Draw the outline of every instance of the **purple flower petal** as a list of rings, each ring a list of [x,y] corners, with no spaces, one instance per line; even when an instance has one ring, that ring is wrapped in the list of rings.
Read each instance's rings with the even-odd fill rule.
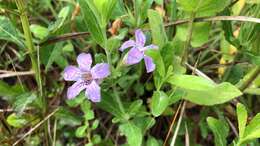
[[[148,56],[144,56],[144,59],[147,73],[149,73],[153,71],[154,71],[155,67],[155,63],[154,65],[153,60],[152,58]]]
[[[130,47],[134,47],[135,45],[135,41],[131,40],[127,40],[129,41],[124,42],[120,48],[118,49],[123,52],[124,50]]]
[[[68,99],[72,99],[76,97],[81,91],[87,87],[85,83],[80,80],[76,82],[72,85],[72,86],[68,88],[67,93],[67,97]]]
[[[86,91],[86,97],[87,95],[89,99],[93,102],[100,102],[101,98],[101,93],[99,85],[94,81],[92,81],[90,85],[87,86]]]
[[[124,62],[125,63],[129,65],[135,64],[139,62],[143,59],[144,54],[145,53],[141,51],[136,48],[132,48],[126,55],[123,60]]]
[[[146,39],[144,33],[140,30],[142,29],[139,29],[135,31],[135,35],[136,43],[140,45],[140,46],[144,46],[146,41]]]
[[[151,45],[146,46],[140,49],[141,51],[145,51],[151,49],[157,50],[159,47],[155,45],[151,44]]]
[[[80,77],[81,73],[80,69],[74,66],[67,66],[64,70],[64,76],[63,74],[64,80],[69,81],[77,81]]]
[[[96,64],[91,70],[92,77],[95,79],[101,79],[106,77],[110,75],[109,64],[105,63],[99,63],[101,64]]]
[[[77,60],[79,67],[82,71],[89,71],[92,63],[92,58],[90,54],[89,53],[85,54],[87,53],[82,53],[78,55]]]

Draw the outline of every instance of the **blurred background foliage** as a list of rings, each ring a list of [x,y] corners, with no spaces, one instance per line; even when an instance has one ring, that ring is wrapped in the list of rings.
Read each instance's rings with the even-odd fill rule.
[[[237,146],[259,146],[260,128],[259,103],[260,87],[260,40],[260,0],[254,0],[109,0],[0,0],[0,138],[0,145],[27,145],[31,146],[42,145],[60,145],[111,146],[115,145],[136,146],[184,145],[197,146],[211,145],[222,146],[232,145]],[[72,83],[64,82],[62,75],[64,68],[70,64],[76,64],[76,56],[82,52],[88,52],[92,54],[95,63],[108,62],[111,66],[111,76],[102,82],[102,101],[96,104],[88,101],[83,93],[73,100],[66,100],[67,87]],[[159,46],[159,50],[146,52],[154,59],[156,66],[156,71],[150,75],[145,72],[144,63],[131,66],[123,66],[121,61],[125,53],[120,53],[118,49],[122,43],[133,36],[134,30],[140,28],[145,32],[147,40],[146,44],[154,44]]]

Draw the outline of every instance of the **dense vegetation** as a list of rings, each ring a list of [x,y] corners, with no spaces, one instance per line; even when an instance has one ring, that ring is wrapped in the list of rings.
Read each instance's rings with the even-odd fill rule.
[[[33,146],[39,145],[50,146],[95,146],[112,146],[116,145],[133,146],[212,146],[260,146],[260,128],[260,66],[260,0],[102,0],[0,0],[0,132],[0,146],[16,145]]]

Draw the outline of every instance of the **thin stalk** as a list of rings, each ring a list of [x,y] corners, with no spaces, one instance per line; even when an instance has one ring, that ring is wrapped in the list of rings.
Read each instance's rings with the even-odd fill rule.
[[[16,4],[20,14],[20,18],[24,34],[26,47],[28,48],[28,50],[32,66],[32,70],[34,71],[38,89],[40,92],[40,97],[42,101],[43,106],[42,115],[44,118],[46,111],[46,104],[47,106],[45,99],[43,95],[42,88],[41,80],[40,71],[39,65],[37,59],[37,51],[33,43],[32,35],[30,30],[30,26],[28,18],[26,11],[26,5],[24,0],[15,0]],[[48,123],[46,123],[44,124],[45,138],[46,142],[47,146],[48,146]]]
[[[190,17],[188,29],[188,32],[186,42],[184,48],[182,59],[181,63],[182,61],[183,65],[186,61],[187,63],[188,57],[188,55],[190,43],[192,36],[193,24],[196,13],[194,12],[193,11]]]
[[[255,67],[246,75],[244,77],[237,85],[238,88],[242,91],[243,91],[250,86],[253,81],[257,78],[260,73],[260,67],[258,66]]]

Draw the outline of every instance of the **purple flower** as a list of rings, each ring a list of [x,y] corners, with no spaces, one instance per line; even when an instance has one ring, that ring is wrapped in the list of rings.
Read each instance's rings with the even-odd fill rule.
[[[149,49],[158,49],[158,46],[152,44],[147,46],[145,46],[146,39],[144,33],[139,29],[135,31],[135,41],[133,40],[129,40],[123,43],[119,50],[123,52],[126,49],[130,47],[131,47],[130,51],[127,53],[123,60],[124,63],[128,65],[131,65],[139,63],[143,58],[144,60],[147,72],[148,73],[154,71],[155,67],[155,65],[152,58],[146,55],[145,56],[145,51]]]
[[[82,90],[86,89],[85,95],[92,101],[95,102],[99,102],[101,99],[101,93],[99,83],[102,79],[110,75],[109,64],[105,63],[96,64],[95,66],[91,68],[92,60],[92,58],[90,54],[82,53],[78,55],[77,60],[79,67],[73,66],[69,66],[65,68],[64,73],[64,79],[67,81],[76,81],[72,86],[68,88],[67,95],[67,99],[71,99],[77,96]]]

